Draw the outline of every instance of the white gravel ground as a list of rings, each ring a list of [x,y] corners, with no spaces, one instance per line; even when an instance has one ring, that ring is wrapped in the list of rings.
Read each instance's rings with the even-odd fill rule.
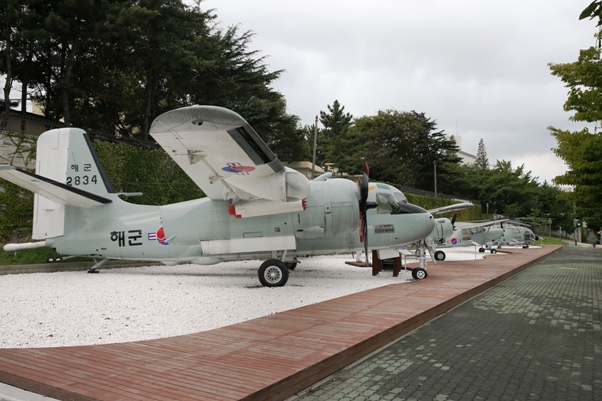
[[[123,342],[161,338],[209,330],[369,289],[411,280],[410,274],[393,277],[390,271],[384,271],[374,278],[370,269],[346,265],[345,261],[353,260],[349,254],[336,256],[305,258],[291,274],[285,287],[265,288],[260,285],[257,276],[258,261],[232,262],[209,266],[187,265],[146,267],[102,270],[100,274],[88,274],[81,272],[38,273],[0,276],[0,348],[55,347]],[[468,260],[484,257],[472,248],[446,249],[447,260]]]

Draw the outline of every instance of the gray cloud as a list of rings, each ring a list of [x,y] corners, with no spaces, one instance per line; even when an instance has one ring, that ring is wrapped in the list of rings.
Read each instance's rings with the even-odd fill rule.
[[[484,139],[489,158],[511,160],[515,166],[522,164],[542,181],[549,180],[566,169],[562,161],[554,157],[550,149],[556,144],[546,128],[550,125],[565,129],[579,130],[585,125],[568,122],[570,114],[562,111],[567,91],[560,80],[550,74],[548,64],[576,61],[580,49],[594,45],[595,21],[578,21],[578,15],[589,2],[568,2],[560,0],[496,1],[458,0],[454,1],[432,0],[417,2],[409,0],[342,1],[332,0],[294,2],[270,0],[205,0],[201,6],[215,9],[222,28],[238,24],[240,31],[255,31],[252,48],[261,50],[271,68],[287,70],[273,86],[286,97],[290,113],[300,116],[303,124],[312,124],[317,113],[337,98],[353,116],[372,115],[379,110],[390,109],[419,111],[436,120],[440,129],[462,136],[463,150],[475,154],[480,138]]]

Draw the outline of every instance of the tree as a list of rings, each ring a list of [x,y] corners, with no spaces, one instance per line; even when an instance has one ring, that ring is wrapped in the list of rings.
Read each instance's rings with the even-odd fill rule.
[[[483,139],[481,137],[478,147],[475,164],[475,167],[481,170],[489,170],[489,163]]]
[[[252,107],[248,106],[246,113],[242,112],[245,118],[280,160],[288,163],[307,159],[309,155],[309,146],[305,131],[299,126],[299,117],[286,114],[286,103],[283,98],[279,98],[272,101],[263,101],[256,99],[251,102],[261,103]]]
[[[14,37],[16,29],[15,28],[17,17],[17,3],[13,0],[8,0],[5,7],[3,7],[0,13],[3,17],[2,34],[2,47],[5,54],[4,60],[4,69],[6,72],[5,85],[3,89],[4,97],[4,111],[5,115],[3,119],[2,128],[4,128],[8,121],[10,109],[10,93],[12,89],[13,79],[12,57]]]
[[[279,129],[265,134],[288,136],[297,129],[297,116],[287,115],[283,96],[270,86],[280,75],[281,71],[270,71],[257,50],[249,50],[252,32],[239,33],[235,26],[221,31],[213,21],[217,18],[212,10],[201,10],[199,1],[191,7],[180,0],[120,0],[55,2],[50,0],[8,0],[20,7],[15,20],[1,25],[2,37],[11,32],[11,48],[5,45],[10,42],[1,39],[0,60],[10,60],[15,79],[22,81],[24,96],[28,88],[34,88],[34,100],[41,104],[47,118],[66,122],[88,130],[97,130],[123,137],[140,137],[146,140],[152,119],[165,111],[194,104],[213,104],[233,109],[242,115],[263,134],[265,129]],[[0,73],[9,74],[9,62],[0,63]]]
[[[460,161],[456,153],[458,149],[453,140],[448,140],[442,131],[436,131],[436,121],[426,117],[424,113],[387,110],[378,112],[377,116],[367,116],[356,119],[355,124],[350,128],[349,133],[355,136],[355,149],[353,160],[357,170],[361,169],[362,160],[368,161],[371,168],[371,179],[386,181],[404,186],[414,186],[419,189],[430,190],[434,189],[434,173],[433,162],[437,161],[437,174],[448,174],[451,165],[456,164]]]
[[[501,160],[497,162],[494,168],[490,170],[480,170],[476,166],[472,166],[472,170],[475,175],[472,199],[479,199],[482,205],[488,205],[489,211],[495,213],[504,215],[508,217],[518,217],[530,215],[532,209],[538,207],[537,200],[537,190],[539,185],[535,179],[531,176],[531,172],[525,172],[524,164],[514,169],[510,161]]]
[[[325,162],[334,163],[337,168],[342,172],[347,172],[348,168],[347,158],[349,149],[345,148],[342,143],[352,123],[353,117],[350,113],[345,113],[344,108],[336,99],[332,106],[327,105],[329,113],[320,110],[320,121],[324,127],[322,131],[324,145],[324,149],[320,149],[324,154],[323,158]]]
[[[595,0],[590,3],[582,12],[579,17],[580,20],[587,18],[593,19],[594,18],[598,18],[599,20],[597,25],[600,26],[602,23],[602,0]]]
[[[586,126],[580,131],[572,132],[549,127],[552,135],[556,138],[557,146],[553,150],[556,155],[565,161],[569,169],[565,174],[557,177],[553,180],[556,184],[573,186],[573,192],[565,195],[574,201],[580,213],[579,217],[588,220],[602,221],[598,212],[602,188],[602,134],[596,132],[591,133]],[[601,52],[600,48],[591,47],[580,51],[577,62],[558,64],[549,63],[552,74],[559,77],[569,89],[568,98],[564,105],[564,111],[575,111],[570,120],[594,123],[602,120],[602,67]],[[594,2],[582,13],[581,18],[599,16],[600,2]]]
[[[565,131],[550,127],[552,134],[556,139],[558,144],[557,148],[553,149],[555,154],[564,160],[569,169],[566,173],[555,178],[554,182],[561,185],[569,185],[573,186],[573,192],[569,195],[582,206],[589,205],[600,205],[600,195],[602,192],[602,135],[595,133],[590,133],[586,127],[581,131],[575,132]]]

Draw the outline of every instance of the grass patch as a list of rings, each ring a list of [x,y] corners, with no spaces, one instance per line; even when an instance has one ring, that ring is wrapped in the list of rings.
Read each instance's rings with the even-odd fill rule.
[[[532,244],[537,245],[567,245],[567,242],[559,239],[547,237],[543,237],[543,240],[541,239],[542,237],[539,237],[541,238]]]
[[[47,263],[49,259],[56,259],[61,257],[53,248],[37,248],[35,249],[28,249],[10,252],[7,252],[0,250],[0,266],[10,265],[33,264]],[[83,261],[92,261],[92,258],[85,258],[79,257],[75,258],[67,259],[68,262]]]

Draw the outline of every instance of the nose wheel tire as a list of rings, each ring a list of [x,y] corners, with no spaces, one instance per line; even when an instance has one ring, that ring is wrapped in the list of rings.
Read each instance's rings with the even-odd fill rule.
[[[414,268],[412,271],[412,277],[416,280],[421,280],[427,277],[428,274],[427,273],[425,269],[421,268]]]
[[[280,287],[285,285],[288,280],[289,275],[289,271],[286,265],[282,261],[274,259],[265,261],[258,270],[258,276],[260,281],[263,286],[270,287]]]
[[[446,257],[446,254],[442,251],[439,250],[435,252],[434,255],[435,260],[440,261],[444,261]]]

